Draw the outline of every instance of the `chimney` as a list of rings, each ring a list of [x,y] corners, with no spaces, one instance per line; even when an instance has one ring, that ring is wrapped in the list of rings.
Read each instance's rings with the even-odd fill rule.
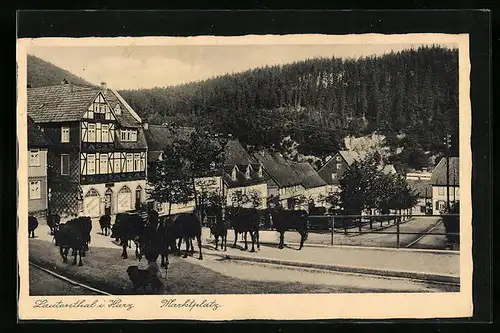
[[[148,130],[148,122],[147,118],[143,118],[142,122],[143,128],[144,130]]]
[[[101,90],[106,91],[107,89],[107,84],[105,82],[101,82],[100,87]]]

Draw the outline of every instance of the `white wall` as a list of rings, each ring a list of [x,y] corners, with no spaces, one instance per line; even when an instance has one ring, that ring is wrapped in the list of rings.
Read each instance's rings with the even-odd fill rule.
[[[446,191],[446,186],[432,186],[432,198],[433,210],[433,214],[437,215],[440,214],[440,210],[436,208],[436,202],[440,201],[445,203],[443,204],[446,205],[447,198]],[[459,187],[449,186],[449,199],[451,204],[455,198],[455,200],[459,200],[460,199],[459,192]],[[455,192],[455,197],[454,194],[454,190]]]

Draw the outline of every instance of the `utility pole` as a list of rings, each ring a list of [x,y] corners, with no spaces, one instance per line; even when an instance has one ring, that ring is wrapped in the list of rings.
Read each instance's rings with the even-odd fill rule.
[[[447,131],[445,140],[446,150],[446,195],[447,199],[446,204],[447,212],[449,212],[450,208],[450,198],[449,187],[450,187],[449,180],[449,160],[450,138],[451,136]]]

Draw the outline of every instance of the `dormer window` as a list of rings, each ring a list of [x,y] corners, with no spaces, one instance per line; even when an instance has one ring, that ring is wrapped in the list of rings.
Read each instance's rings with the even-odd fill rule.
[[[62,126],[64,127],[61,127],[61,143],[68,143],[70,140],[69,135],[70,137],[70,131],[69,127],[66,126]]]
[[[250,179],[250,166],[248,166],[245,173],[245,177],[246,179]]]
[[[263,177],[262,168],[262,166],[259,166],[258,173],[258,177],[261,178]]]
[[[232,172],[231,177],[233,181],[236,181],[237,179],[237,171],[235,166],[232,170]]]
[[[119,104],[117,103],[114,109],[115,114],[117,115],[121,115],[121,108]]]
[[[137,131],[135,130],[129,130],[123,129],[120,131],[121,135],[121,141],[128,142],[136,142],[137,140]]]

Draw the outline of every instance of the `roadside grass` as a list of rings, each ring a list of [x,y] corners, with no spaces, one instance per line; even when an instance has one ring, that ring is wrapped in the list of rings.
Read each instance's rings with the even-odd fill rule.
[[[167,280],[163,279],[165,270],[161,271],[162,280],[165,285],[165,294],[277,294],[330,293],[361,293],[372,292],[365,289],[338,287],[327,285],[314,285],[310,284],[260,281],[233,278],[174,256],[169,256],[170,263]],[[29,257],[32,262],[81,283],[89,285],[112,294],[121,295],[128,295],[132,294],[130,281],[126,272],[127,266],[139,264],[132,252],[128,259],[121,259],[121,249],[115,249],[91,247],[83,261],[83,266],[72,265],[72,257],[68,257],[68,264],[63,264],[58,248],[52,243],[32,238],[29,243]],[[378,288],[377,292],[385,292]]]

